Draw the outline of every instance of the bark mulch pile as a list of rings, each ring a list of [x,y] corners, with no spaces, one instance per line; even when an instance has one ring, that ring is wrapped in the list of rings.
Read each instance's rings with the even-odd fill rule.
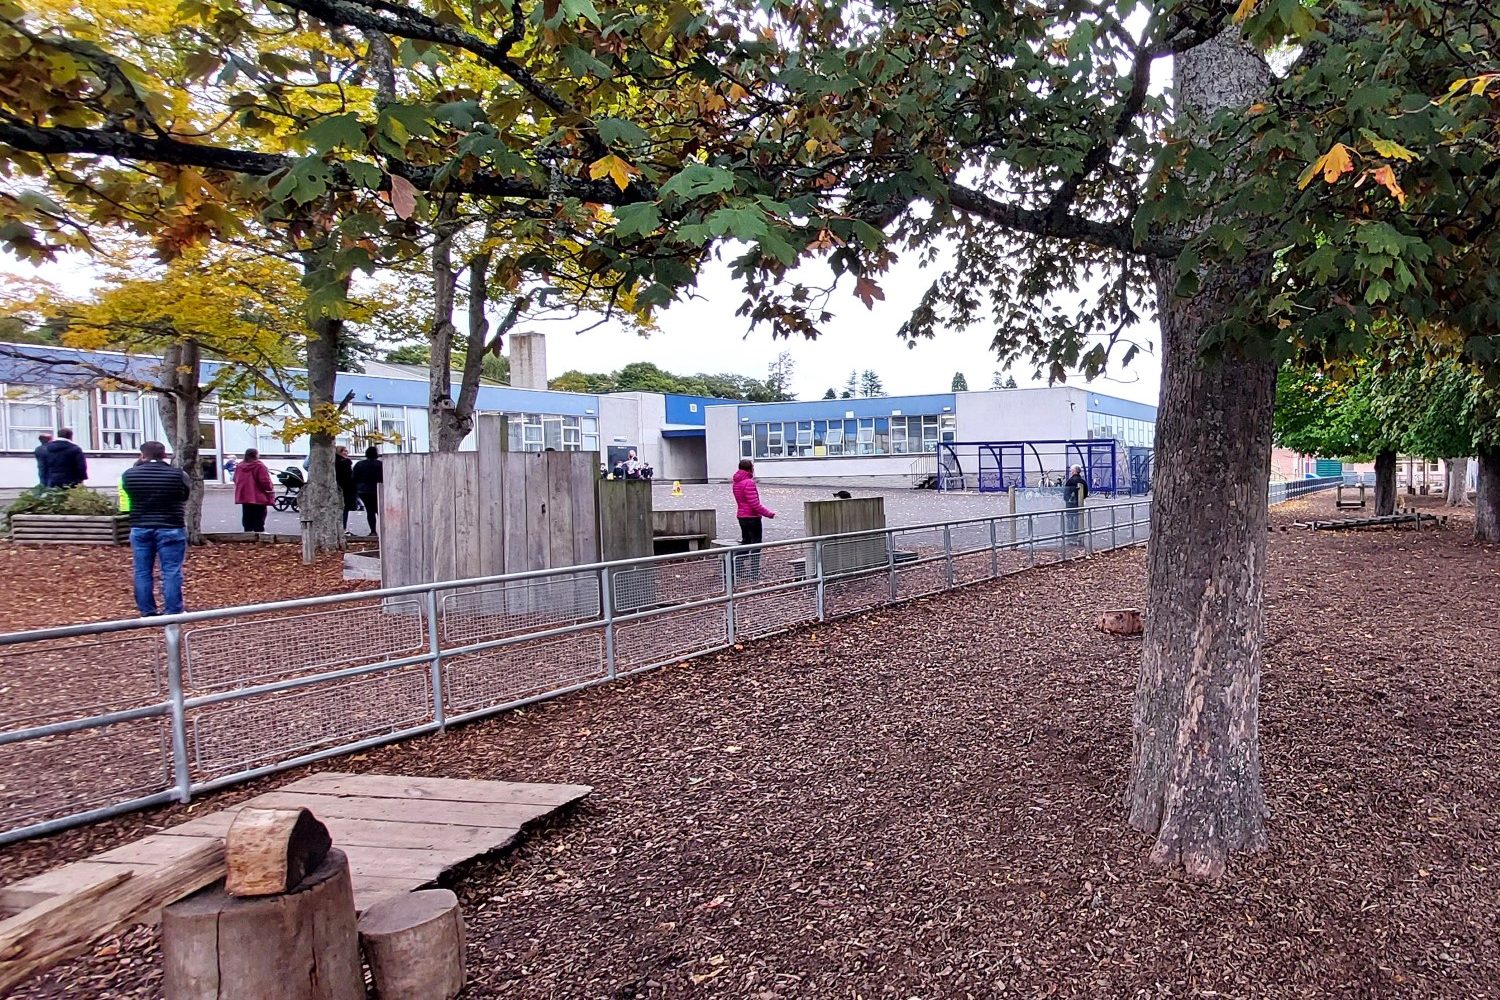
[[[1122,807],[1138,641],[1107,637],[1091,628],[1098,610],[1142,602],[1143,553],[1116,553],[805,630],[421,740],[327,763],[333,769],[593,784],[593,796],[505,857],[473,863],[455,879],[469,926],[470,997],[968,998],[973,997],[1500,998],[1500,634],[1495,633],[1500,553],[1474,546],[1457,523],[1447,531],[1273,532],[1262,734],[1273,841],[1269,852],[1235,863],[1222,885],[1200,885],[1144,864],[1148,840],[1125,829]],[[20,996],[151,997],[160,990],[152,932],[140,930],[29,986]],[[0,869],[17,877],[180,819],[178,807],[0,850]],[[1278,509],[1278,523],[1333,510],[1322,497]],[[288,780],[288,774],[194,804],[200,812]]]

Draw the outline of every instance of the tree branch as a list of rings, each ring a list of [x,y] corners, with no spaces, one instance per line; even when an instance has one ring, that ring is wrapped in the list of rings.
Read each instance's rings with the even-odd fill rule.
[[[998,201],[982,193],[959,184],[950,184],[947,200],[956,208],[1011,231],[1042,237],[1076,241],[1102,248],[1166,259],[1175,259],[1186,244],[1182,240],[1161,236],[1153,236],[1137,243],[1129,223],[1104,223],[1064,213],[1056,217],[1047,210],[1028,209]]]

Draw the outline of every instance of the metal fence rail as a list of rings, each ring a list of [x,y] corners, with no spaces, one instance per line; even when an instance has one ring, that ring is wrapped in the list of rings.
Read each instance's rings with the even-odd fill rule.
[[[1140,543],[1149,537],[1150,500],[1077,510],[1021,513],[597,564],[181,614],[38,630],[0,636],[0,681],[47,672],[48,690],[0,704],[0,844],[141,808],[190,799],[193,795],[310,762],[425,733],[797,627],[1022,571],[1030,567]],[[1272,489],[1272,503],[1335,484],[1308,480]]]

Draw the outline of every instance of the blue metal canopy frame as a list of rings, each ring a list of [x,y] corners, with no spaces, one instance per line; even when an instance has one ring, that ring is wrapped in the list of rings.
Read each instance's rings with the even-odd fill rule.
[[[1091,493],[1115,494],[1119,492],[1120,446],[1114,439],[1042,439],[1038,440],[945,442],[938,445],[938,490],[969,490],[971,477],[979,492],[1003,492],[1012,488],[1024,489],[1058,484],[1043,481],[1046,468],[1040,449],[1045,448],[1055,453],[1060,449],[1065,466],[1081,465]],[[975,466],[971,471],[964,468],[965,453],[970,452]],[[1126,488],[1131,489],[1138,477],[1132,476]],[[1028,472],[1028,457],[1032,470]]]

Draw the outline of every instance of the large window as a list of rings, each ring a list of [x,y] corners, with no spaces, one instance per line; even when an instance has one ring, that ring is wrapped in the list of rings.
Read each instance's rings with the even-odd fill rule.
[[[1097,439],[1113,439],[1127,447],[1151,447],[1154,442],[1154,422],[1144,420],[1095,413],[1090,415],[1090,424],[1089,437]]]
[[[137,392],[115,391],[105,391],[100,393],[99,417],[100,449],[104,451],[127,452],[138,452],[143,442],[141,394]]]
[[[931,415],[841,418],[819,420],[743,422],[740,429],[741,456],[751,458],[808,458],[921,454],[933,451],[940,441],[952,442],[955,438],[956,420],[952,413]]]
[[[512,413],[507,417],[510,450],[539,452],[548,449],[560,451],[599,451],[598,418],[556,414]]]
[[[43,433],[54,433],[56,429],[56,408],[51,390],[46,388],[19,386],[4,386],[4,417],[6,446],[9,451],[32,451],[39,445],[38,436]]]

